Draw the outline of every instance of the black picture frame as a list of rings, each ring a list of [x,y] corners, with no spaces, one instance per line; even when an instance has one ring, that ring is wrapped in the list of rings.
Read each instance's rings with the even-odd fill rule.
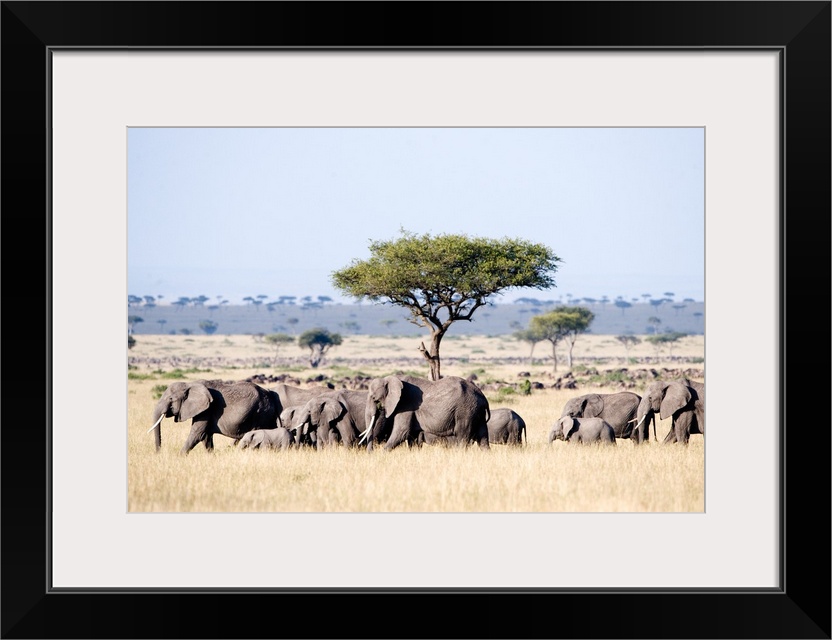
[[[363,638],[830,638],[830,432],[827,407],[829,387],[828,347],[830,242],[830,2],[396,2],[3,2],[0,15],[2,58],[2,205],[5,230],[2,259],[4,364],[0,437],[2,534],[1,544],[2,638],[250,638],[254,637]],[[48,587],[49,467],[48,426],[60,409],[49,402],[51,347],[49,124],[50,51],[62,47],[97,49],[140,47],[196,49],[266,47],[293,48],[525,49],[530,48],[629,49],[766,49],[779,51],[783,84],[781,99],[781,218],[780,397],[782,545],[780,589],[627,591],[585,589],[559,592],[495,590],[310,591],[303,593],[235,592],[231,589],[189,593],[141,591],[54,593]],[[808,415],[797,399],[823,388],[819,412]],[[675,541],[657,540],[652,543],[670,553]]]

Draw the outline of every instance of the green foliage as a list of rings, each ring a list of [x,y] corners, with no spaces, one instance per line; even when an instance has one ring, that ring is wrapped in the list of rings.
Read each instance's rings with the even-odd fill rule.
[[[310,349],[310,366],[316,368],[327,351],[334,346],[342,345],[342,338],[340,334],[330,332],[324,328],[313,328],[302,333],[298,338],[298,344],[302,347],[306,347]]]
[[[560,259],[546,246],[515,239],[495,239],[472,237],[463,234],[419,235],[402,230],[400,239],[385,241],[371,241],[369,248],[372,256],[367,260],[353,260],[349,266],[333,273],[332,280],[334,286],[347,295],[357,298],[368,298],[375,302],[383,300],[410,308],[414,315],[427,318],[443,308],[455,316],[466,316],[484,303],[487,297],[506,288],[525,287],[548,289],[555,285],[553,277]]]
[[[577,306],[567,306],[559,305],[551,311],[534,316],[530,319],[529,332],[541,340],[546,340],[554,343],[568,336],[586,332],[595,316],[593,312],[585,307]]]
[[[587,332],[596,314],[585,307],[560,305],[548,312],[533,316],[530,320],[528,332],[531,339],[535,337],[552,343],[553,353],[553,371],[557,370],[557,361],[554,355],[554,349],[561,340],[566,339],[570,344],[574,344],[579,334]],[[571,348],[570,350],[570,367],[571,365]]]
[[[355,259],[346,267],[331,274],[332,285],[347,296],[401,306],[409,311],[411,324],[429,329],[431,333],[431,346],[420,348],[430,364],[431,380],[440,378],[439,345],[445,333],[455,321],[470,320],[477,309],[489,303],[490,296],[511,288],[525,287],[547,289],[555,286],[554,277],[560,260],[547,246],[517,239],[492,239],[458,234],[420,235],[401,229],[401,237],[393,240],[371,241],[369,246],[371,257],[366,260]]]
[[[156,376],[152,374],[145,374],[139,373],[132,371],[128,371],[128,380],[151,380],[156,378]]]
[[[277,357],[281,346],[294,342],[294,338],[286,333],[274,333],[263,336],[263,340],[275,348],[275,356]]]
[[[520,383],[519,387],[519,391],[521,395],[527,396],[531,395],[532,389],[531,381],[527,378]]]
[[[191,374],[198,373],[209,373],[211,370],[202,370],[197,368],[181,369],[177,368],[167,372],[157,371],[161,378],[166,379],[182,379]]]
[[[167,388],[167,385],[154,385],[151,390],[154,399],[156,400],[160,399]]]
[[[636,345],[641,343],[641,339],[637,336],[633,335],[619,335],[614,338],[628,349],[632,346]]]
[[[215,333],[219,324],[211,320],[203,320],[199,322],[199,327],[206,335],[210,335]]]

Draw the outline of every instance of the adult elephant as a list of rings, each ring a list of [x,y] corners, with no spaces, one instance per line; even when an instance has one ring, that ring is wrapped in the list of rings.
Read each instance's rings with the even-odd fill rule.
[[[655,381],[648,386],[637,410],[636,437],[642,439],[649,437],[648,432],[650,420],[655,424],[656,414],[661,419],[672,418],[671,428],[663,442],[668,443],[676,442],[687,444],[691,434],[704,434],[704,410],[705,384],[684,378],[676,381]]]
[[[487,426],[489,437],[489,442],[493,444],[501,444],[522,445],[525,439],[527,440],[525,421],[520,415],[510,408],[496,408],[491,411]]]
[[[321,394],[309,400],[294,412],[291,429],[295,431],[296,438],[315,437],[317,449],[340,443],[347,447],[357,446],[360,434],[365,430],[365,410],[368,392],[360,390],[338,390]]]
[[[568,400],[563,407],[560,417],[583,418],[600,418],[612,426],[616,437],[624,439],[630,438],[633,431],[639,405],[642,399],[640,395],[632,392],[616,392],[604,394],[594,393],[581,395]],[[634,443],[638,444],[642,440],[632,439]]]
[[[268,390],[274,392],[277,397],[277,409],[278,417],[286,409],[292,407],[297,408],[304,405],[307,401],[319,395],[332,392],[333,388],[326,386],[301,387],[293,386],[283,383],[269,387]]]
[[[176,423],[192,420],[190,432],[181,450],[183,454],[189,453],[199,442],[203,442],[207,450],[213,450],[213,435],[220,434],[238,440],[247,432],[257,429],[271,429],[277,426],[277,395],[249,381],[230,382],[219,380],[199,380],[190,382],[178,381],[169,385],[155,406],[152,416],[154,423],[149,431],[155,431],[155,445],[157,452],[161,447],[161,422],[164,417],[172,417]]]
[[[490,412],[488,400],[480,389],[474,383],[460,377],[450,376],[434,381],[419,377],[391,375],[370,380],[365,410],[365,419],[368,427],[362,434],[361,442],[366,438],[370,451],[381,427],[378,422],[383,419],[385,425],[393,424],[384,448],[391,451],[419,431],[425,435],[416,437],[417,441],[424,438],[428,444],[439,441],[460,446],[467,446],[475,442],[482,448],[489,448],[487,424]]]

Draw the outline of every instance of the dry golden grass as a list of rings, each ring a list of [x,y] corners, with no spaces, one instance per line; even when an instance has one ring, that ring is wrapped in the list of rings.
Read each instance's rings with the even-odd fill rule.
[[[558,442],[547,444],[548,431],[567,399],[591,390],[539,389],[530,395],[488,396],[492,407],[509,406],[526,419],[529,443],[521,448],[493,444],[489,450],[434,447],[374,451],[337,449],[272,451],[238,450],[229,438],[215,436],[213,454],[200,445],[187,456],[178,454],[190,425],[162,421],[162,451],[155,453],[152,434],[147,433],[155,400],[153,388],[171,381],[152,371],[168,371],[184,358],[270,359],[269,347],[246,336],[143,336],[129,357],[161,357],[165,361],[136,366],[128,382],[128,506],[130,512],[704,512],[704,436],[694,435],[687,447],[657,443],[636,447],[628,440],[619,440],[616,447],[581,446]],[[486,377],[515,379],[521,370],[543,379],[551,370],[551,362],[530,367],[521,363],[493,362],[489,358],[527,357],[528,348],[509,339],[480,337],[442,342],[443,375],[465,375],[478,368]],[[298,377],[332,373],[348,368],[370,375],[387,373],[407,362],[407,352],[419,346],[412,338],[355,336],[331,352],[323,368],[302,368],[302,357],[291,368]],[[575,345],[575,358],[610,358],[609,367],[620,367],[624,349],[608,336],[585,336]],[[238,379],[280,371],[260,368],[224,368],[220,366],[184,374],[187,379],[211,378]],[[702,336],[686,338],[673,355],[703,357]],[[652,349],[641,345],[629,355],[652,355]],[[668,419],[658,424],[660,442],[670,426]],[[426,371],[423,359],[414,356],[413,368]],[[404,363],[398,354],[405,348]]]

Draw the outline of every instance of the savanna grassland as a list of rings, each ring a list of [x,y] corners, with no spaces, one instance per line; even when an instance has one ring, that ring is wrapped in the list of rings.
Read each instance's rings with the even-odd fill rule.
[[[493,444],[489,450],[402,446],[392,451],[336,448],[319,451],[307,448],[282,451],[236,449],[229,438],[215,435],[213,453],[198,445],[187,457],[178,454],[189,430],[189,423],[161,422],[162,450],[156,453],[150,428],[153,407],[161,390],[174,380],[219,378],[237,381],[259,376],[267,387],[278,378],[299,386],[330,384],[336,387],[355,384],[365,377],[401,372],[427,377],[427,367],[414,337],[350,336],[328,352],[319,368],[309,368],[307,354],[294,344],[275,349],[250,335],[142,335],[128,355],[128,508],[130,512],[704,512],[704,437],[693,435],[688,446],[661,444],[671,420],[658,421],[658,442],[636,447],[628,440],[618,440],[615,448],[546,442],[549,430],[568,398],[590,392],[609,393],[627,388],[639,394],[653,377],[690,377],[704,382],[704,337],[687,335],[668,352],[658,353],[645,341],[627,351],[612,336],[584,335],[574,344],[572,372],[566,366],[564,345],[558,347],[559,362],[554,372],[549,343],[538,344],[530,361],[529,346],[508,336],[446,336],[441,349],[443,375],[472,376],[482,386],[492,408],[507,406],[521,414],[527,424],[527,442],[521,447]],[[534,383],[528,396],[516,389],[524,379]]]

